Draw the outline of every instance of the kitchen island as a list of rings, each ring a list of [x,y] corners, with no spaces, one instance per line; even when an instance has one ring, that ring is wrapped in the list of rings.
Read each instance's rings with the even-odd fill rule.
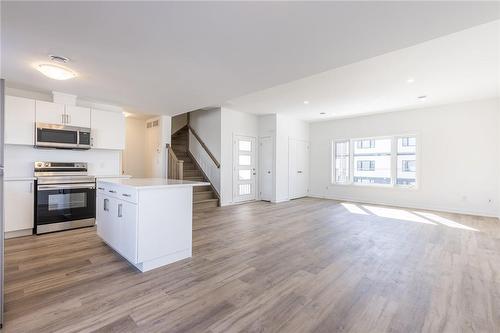
[[[138,269],[143,272],[192,256],[192,208],[193,186],[211,185],[208,183],[156,178],[132,178],[128,179],[97,179],[97,198],[96,213],[97,233],[101,239]]]

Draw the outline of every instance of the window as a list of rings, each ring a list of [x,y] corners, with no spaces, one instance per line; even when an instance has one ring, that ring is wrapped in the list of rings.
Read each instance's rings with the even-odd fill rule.
[[[375,161],[365,160],[363,161],[357,161],[357,170],[360,171],[374,171],[375,169]]]
[[[404,186],[414,186],[416,183],[416,137],[412,136],[413,137],[402,137],[398,138],[397,143],[397,166],[398,164],[396,184]]]
[[[350,152],[349,154],[350,148],[350,144],[348,140],[344,141],[340,141],[335,143],[335,168],[334,183],[345,183],[349,182]]]
[[[402,171],[405,172],[414,172],[416,171],[416,167],[415,162],[414,160],[403,160],[402,167]]]
[[[401,138],[402,147],[412,147],[416,146],[416,138],[414,137],[405,137]]]
[[[391,184],[391,138],[382,138],[380,139],[370,139],[354,140],[355,146],[353,154],[353,158],[358,168],[354,171],[353,178],[353,183],[382,184]]]
[[[359,149],[363,149],[374,148],[375,146],[375,140],[360,140],[356,141],[356,148]]]
[[[376,184],[388,186],[415,186],[417,182],[417,140],[416,136],[395,136],[391,137],[354,139],[335,141],[332,146],[334,150],[332,155],[334,158],[332,172],[332,182],[340,184]]]

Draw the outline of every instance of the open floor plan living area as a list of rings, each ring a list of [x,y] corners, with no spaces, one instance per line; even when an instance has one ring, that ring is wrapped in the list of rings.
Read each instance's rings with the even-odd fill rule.
[[[414,333],[500,332],[500,1],[1,1],[0,6],[0,261],[0,333],[124,332],[285,332]]]

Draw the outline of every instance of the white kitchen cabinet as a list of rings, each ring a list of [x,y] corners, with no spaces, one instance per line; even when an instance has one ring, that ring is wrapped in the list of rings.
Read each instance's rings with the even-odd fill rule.
[[[111,247],[136,267],[143,272],[192,256],[192,186],[206,186],[208,183],[163,179],[148,179],[130,178],[132,179],[97,180],[98,211],[97,216],[98,235]]]
[[[70,105],[66,105],[65,110],[66,118],[66,122],[65,124],[70,126],[90,128],[91,126],[91,113],[90,108]]]
[[[137,205],[132,203],[127,202],[123,200],[117,200],[117,216],[119,228],[119,233],[121,242],[119,246],[119,251],[125,259],[133,263],[137,263]]]
[[[14,180],[10,181],[6,180],[4,184],[4,192],[5,226],[4,231],[7,232],[31,229],[34,227],[34,205],[33,180],[26,181]]]
[[[34,145],[35,119],[35,100],[25,98],[10,96],[5,96],[5,144]]]
[[[97,233],[103,239],[114,249],[130,262],[137,263],[137,205],[100,192],[97,193],[97,209],[96,213],[97,227]]]
[[[122,112],[118,112],[93,109],[91,111],[91,140],[92,148],[122,150],[125,148],[125,118]]]
[[[38,101],[38,99],[35,103],[36,115],[36,122],[38,122],[50,124],[54,124],[65,125],[65,105],[59,104],[43,101]]]

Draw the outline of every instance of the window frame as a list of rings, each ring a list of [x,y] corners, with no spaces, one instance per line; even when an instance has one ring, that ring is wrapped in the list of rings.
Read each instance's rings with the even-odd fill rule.
[[[421,180],[421,167],[420,163],[421,155],[421,145],[420,134],[413,132],[403,134],[383,136],[359,137],[331,139],[331,184],[337,186],[353,186],[387,188],[394,189],[417,190],[419,187]],[[390,154],[391,158],[391,184],[362,183],[354,183],[354,171],[356,166],[354,162],[354,155],[355,141],[364,140],[376,140],[379,139],[391,139],[391,150]],[[415,137],[415,179],[415,184],[411,185],[397,184],[398,162],[398,140],[406,137]],[[349,182],[336,182],[336,143],[340,142],[349,142]]]

